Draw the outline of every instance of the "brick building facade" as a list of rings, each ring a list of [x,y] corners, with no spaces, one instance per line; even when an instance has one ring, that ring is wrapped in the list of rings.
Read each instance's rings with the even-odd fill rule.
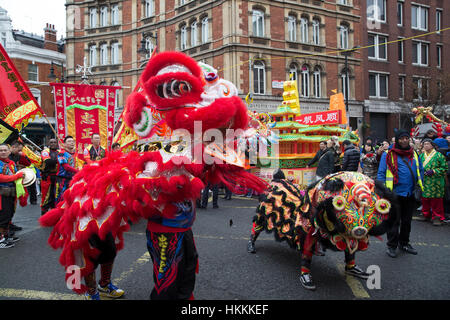
[[[48,117],[50,122],[54,127],[55,121],[54,115],[55,111],[52,89],[47,83],[57,79],[61,79],[65,64],[64,44],[64,40],[57,40],[57,33],[53,25],[47,24],[44,30],[44,36],[40,36],[12,29],[12,22],[8,15],[6,10],[0,8],[0,40],[2,45],[12,60],[21,76],[29,87],[31,92],[34,96]],[[50,136],[53,136],[53,132],[45,119],[41,118],[37,118],[26,127],[23,132],[38,145],[43,145]],[[49,76],[51,72],[53,62],[53,69],[56,79],[50,79]]]
[[[251,92],[254,99],[250,108],[257,111],[274,111],[282,101],[280,83],[293,74],[298,81],[303,114],[325,110],[332,90],[344,91],[347,82],[349,89],[349,106],[352,128],[362,126],[364,93],[363,87],[359,85],[363,81],[362,56],[357,52],[350,54],[348,58],[349,76],[347,81],[343,54],[335,52],[343,48],[349,49],[361,42],[361,7],[358,0],[348,5],[346,1],[302,0],[296,1],[190,0],[110,0],[98,1],[68,0],[66,4],[67,10],[67,36],[66,40],[68,77],[69,82],[81,82],[80,74],[75,73],[76,65],[82,65],[84,56],[88,57],[88,64],[92,66],[93,75],[88,78],[91,83],[124,86],[118,103],[123,106],[126,98],[134,88],[148,58],[137,51],[142,47],[152,50],[156,45],[158,51],[176,50],[184,52],[196,59],[212,65],[220,71],[222,77],[235,83],[242,98]]]
[[[362,19],[368,22],[363,24],[363,45],[382,44],[386,42],[394,42],[386,46],[382,45],[367,50],[364,55],[364,104],[365,110],[366,136],[373,136],[379,139],[390,138],[394,136],[394,129],[401,128],[409,129],[413,126],[411,108],[418,105],[434,106],[435,114],[449,121],[447,114],[450,114],[450,65],[444,57],[450,51],[450,42],[449,31],[436,33],[434,31],[448,28],[450,19],[450,2],[443,0],[417,0],[411,1],[405,0],[363,0]]]

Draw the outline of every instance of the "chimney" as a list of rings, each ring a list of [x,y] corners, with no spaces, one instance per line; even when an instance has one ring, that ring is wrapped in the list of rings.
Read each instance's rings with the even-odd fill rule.
[[[45,34],[44,41],[44,49],[52,50],[54,51],[58,51],[57,44],[57,39],[56,35],[57,33],[54,25],[47,23],[45,28],[44,29]]]

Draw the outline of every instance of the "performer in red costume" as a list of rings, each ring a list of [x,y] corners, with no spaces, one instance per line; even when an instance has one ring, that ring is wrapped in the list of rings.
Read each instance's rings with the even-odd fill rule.
[[[224,163],[210,156],[213,161],[203,162],[203,153],[206,147],[198,136],[210,129],[246,129],[248,121],[246,106],[238,96],[236,87],[231,83],[218,77],[217,71],[208,65],[199,64],[189,57],[179,52],[164,52],[156,55],[150,59],[140,79],[143,91],[129,95],[123,120],[142,137],[146,137],[152,129],[152,107],[161,113],[172,130],[184,129],[183,143],[177,148],[163,148],[158,151],[138,153],[133,151],[128,154],[112,153],[104,159],[83,168],[73,179],[58,207],[41,217],[40,222],[43,226],[54,226],[48,242],[53,248],[63,248],[60,262],[67,268],[73,265],[79,266],[82,278],[91,274],[99,260],[115,255],[115,251],[123,248],[123,232],[129,229],[128,219],[134,222],[142,218],[147,219],[147,246],[153,261],[154,288],[150,299],[192,299],[197,267],[197,253],[191,228],[195,218],[195,202],[206,183],[217,184],[221,183],[234,193],[244,194],[250,189],[263,193],[267,186],[265,182],[249,173],[235,163]],[[73,287],[77,293],[85,293],[87,286]],[[104,245],[105,241],[115,244],[115,248]],[[72,276],[74,272],[67,272],[66,279]]]

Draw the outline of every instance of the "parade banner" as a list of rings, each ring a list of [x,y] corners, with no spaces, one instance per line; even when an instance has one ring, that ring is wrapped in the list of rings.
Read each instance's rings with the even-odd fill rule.
[[[341,120],[340,124],[347,124],[346,106],[345,103],[344,95],[341,93],[336,93],[338,94],[331,95],[330,98],[330,105],[329,109],[332,110],[340,110],[341,112]]]
[[[85,147],[91,144],[91,136],[95,133],[100,134],[101,140],[101,146],[107,150],[111,148],[114,131],[114,112],[116,104],[116,92],[122,87],[114,86],[80,85],[75,84],[51,83],[50,85],[54,87],[54,92],[58,138],[62,141],[66,135],[73,136],[76,142],[76,149],[78,153],[82,154]]]
[[[42,116],[44,113],[36,100],[30,91],[27,85],[23,80],[16,68],[4,49],[0,43],[0,118],[10,125],[10,126],[19,130],[19,131],[37,116]]]
[[[334,111],[329,111],[321,112],[306,114],[299,116],[298,115],[295,119],[298,123],[306,125],[321,125],[340,124],[342,120],[341,117],[341,110],[332,110]]]
[[[0,119],[0,143],[4,143],[9,144],[18,139],[19,135],[17,130],[4,121]]]

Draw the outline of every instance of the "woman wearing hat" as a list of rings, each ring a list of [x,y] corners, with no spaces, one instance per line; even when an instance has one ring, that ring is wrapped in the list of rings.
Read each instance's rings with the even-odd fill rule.
[[[422,160],[424,169],[424,179],[423,177],[424,190],[422,196],[422,211],[423,215],[418,219],[421,221],[428,221],[433,219],[433,225],[438,226],[442,225],[444,220],[444,213],[443,200],[445,193],[445,176],[447,172],[447,164],[445,156],[436,150],[436,146],[431,139],[425,138],[423,141],[423,152],[420,156]]]

